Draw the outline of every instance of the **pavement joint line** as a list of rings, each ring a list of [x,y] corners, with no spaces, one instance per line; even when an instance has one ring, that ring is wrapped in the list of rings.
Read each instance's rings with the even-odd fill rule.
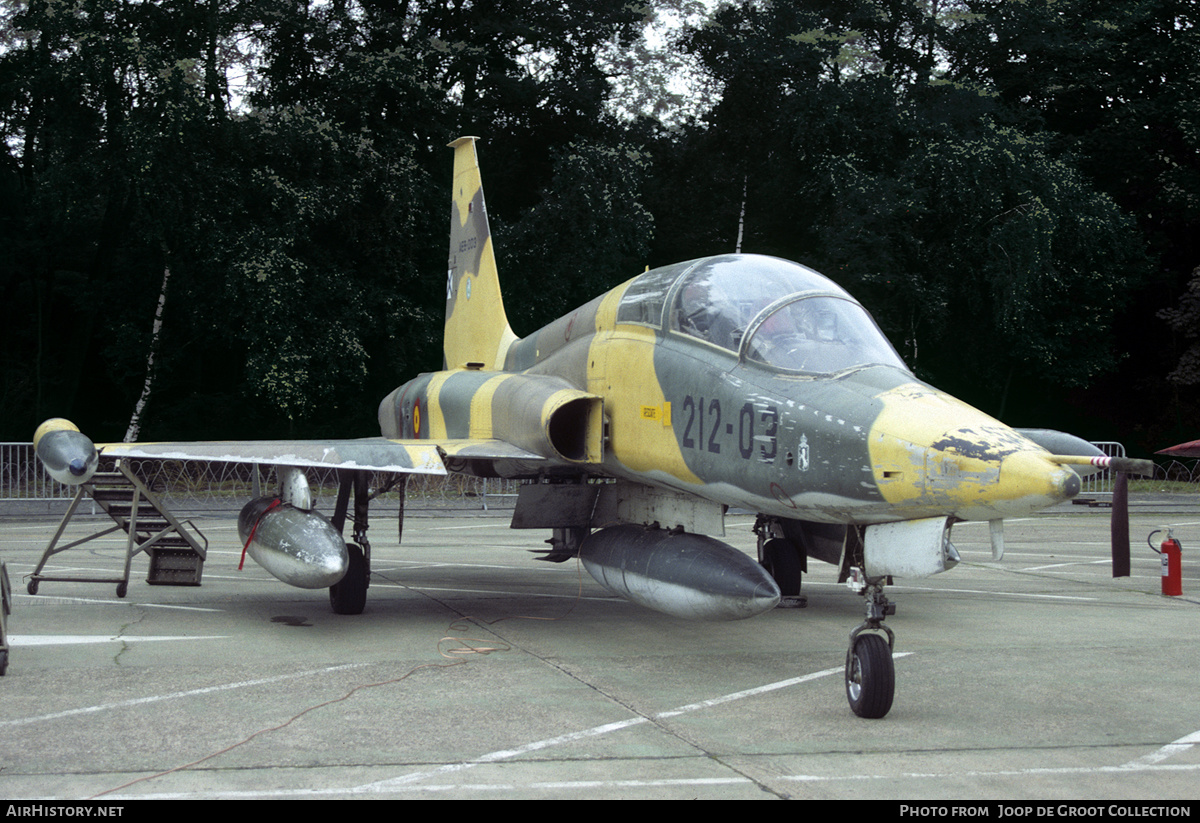
[[[478,766],[502,762],[527,754],[676,716],[759,695],[844,672],[844,667],[838,666],[705,700],[646,716],[639,716],[532,742],[510,749],[497,750],[467,761],[462,761],[357,786],[340,788],[284,789],[269,791],[243,791],[195,794],[187,793],[166,793],[151,795],[108,795],[113,799],[180,799],[197,796],[222,799],[379,794],[394,791],[431,791],[438,787],[418,787],[411,784],[433,777],[462,772]],[[738,777],[718,780],[734,783],[753,783],[748,778]],[[611,781],[612,786],[631,785],[631,781]],[[584,786],[609,785],[603,782],[586,781]],[[894,654],[898,658],[909,656],[912,652]],[[683,785],[694,785],[695,780],[685,780]],[[547,787],[565,785],[560,783],[546,783]]]
[[[669,718],[745,698],[762,694],[844,672],[844,667],[839,666],[706,700],[647,716],[636,717],[529,743],[514,749],[495,751],[469,761],[446,765],[426,772],[418,772],[369,784],[365,788],[387,788],[414,782],[446,772],[456,772],[476,766],[508,759],[532,752],[600,735],[656,720]],[[913,653],[901,653],[894,657],[908,656]]]

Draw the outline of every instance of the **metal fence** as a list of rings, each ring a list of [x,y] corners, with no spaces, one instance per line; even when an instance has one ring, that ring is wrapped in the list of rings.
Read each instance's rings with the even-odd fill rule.
[[[274,468],[266,464],[259,465],[195,460],[155,460],[134,458],[124,461],[148,487],[161,495],[172,508],[183,511],[237,510],[255,494],[257,473],[259,494],[268,494],[277,487]],[[406,487],[406,509],[486,510],[514,507],[519,482],[459,475],[410,475]],[[0,443],[0,501],[66,501],[74,498],[75,488],[58,483],[48,476],[35,457],[30,443]],[[313,496],[319,508],[331,510],[336,499],[338,480],[334,469],[310,468],[305,470]],[[393,478],[389,473],[376,473],[371,485],[372,489],[385,489]],[[395,494],[382,494],[376,502],[384,507],[398,507],[399,497]],[[101,470],[113,470],[113,461],[102,459]]]
[[[162,494],[173,507],[182,510],[206,510],[239,509],[255,492],[254,476],[257,472],[263,495],[276,487],[273,468],[265,464],[258,466],[225,462],[132,459],[135,473],[153,490]],[[406,506],[415,509],[482,510],[513,507],[520,482],[455,475],[409,475]],[[32,444],[27,443],[0,443],[0,501],[68,501],[74,496],[74,488],[56,482],[43,470],[33,453]],[[307,469],[307,474],[312,491],[320,507],[331,509],[337,493],[337,479],[334,469]],[[1200,460],[1173,460],[1156,465],[1155,479],[1200,484]],[[1112,477],[1105,470],[1083,479],[1082,495],[1106,494],[1112,491]],[[1125,456],[1124,446],[1114,442],[1097,442],[1097,446],[1110,456]],[[398,495],[388,494],[378,498],[382,507],[398,506]],[[391,480],[389,475],[377,474],[372,488],[382,488]]]
[[[1112,492],[1115,478],[1108,468],[1082,478],[1080,497],[1085,497],[1097,494],[1108,494]],[[1126,457],[1126,451],[1122,444],[1111,441],[1098,441],[1091,444],[1101,449],[1108,457]]]
[[[53,480],[43,469],[34,456],[32,443],[6,443],[0,443],[0,500],[16,499],[29,500],[52,500],[73,497],[74,491],[68,487]]]
[[[1171,459],[1155,463],[1155,472],[1151,480],[1179,483],[1200,484],[1200,459]],[[1112,493],[1115,480],[1114,474],[1106,469],[1083,478],[1080,497],[1108,494]],[[1126,451],[1122,444],[1111,441],[1096,441],[1091,444],[1097,446],[1109,457],[1126,457]]]

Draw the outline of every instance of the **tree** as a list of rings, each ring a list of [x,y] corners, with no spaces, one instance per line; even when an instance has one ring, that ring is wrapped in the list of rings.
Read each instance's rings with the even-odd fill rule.
[[[953,49],[953,77],[992,88],[1009,109],[1019,115],[1026,130],[1042,130],[1055,152],[1069,157],[1093,183],[1136,221],[1147,253],[1157,269],[1143,288],[1127,297],[1118,326],[1119,346],[1128,353],[1127,365],[1103,387],[1103,403],[1085,401],[1092,413],[1104,407],[1114,429],[1138,433],[1149,445],[1174,436],[1192,438],[1186,422],[1173,434],[1165,433],[1161,421],[1188,421],[1200,399],[1177,383],[1167,387],[1166,373],[1186,371],[1179,346],[1188,342],[1154,319],[1175,294],[1186,293],[1178,308],[1186,312],[1188,279],[1200,259],[1200,118],[1200,31],[1196,4],[1179,0],[1128,0],[1103,5],[1075,0],[1032,0],[1020,3],[968,0],[975,19],[960,29]],[[1148,418],[1146,399],[1152,397],[1170,406],[1165,412]]]
[[[275,427],[292,433],[373,430],[375,401],[403,375],[437,362],[449,163],[442,146],[464,128],[490,136],[500,197],[514,203],[509,215],[534,206],[551,181],[550,150],[582,137],[612,146],[619,131],[605,109],[609,81],[595,61],[604,47],[635,32],[641,15],[624,3],[394,0],[36,0],[0,3],[0,125],[6,149],[0,171],[0,237],[14,253],[0,264],[4,341],[15,356],[1,367],[3,426],[19,437],[48,414],[68,414],[104,438],[122,430],[145,382],[156,303],[168,285],[144,431],[154,437],[250,436]],[[246,79],[231,92],[227,77]]]
[[[932,60],[953,42],[960,6],[882,1],[835,4],[745,4],[721,12],[689,41],[725,89],[704,125],[688,134],[687,158],[676,162],[696,179],[685,193],[662,183],[657,188],[688,204],[686,233],[700,239],[706,230],[730,252],[739,214],[745,214],[745,249],[799,259],[829,273],[862,297],[919,372],[995,413],[1010,411],[1012,379],[1085,386],[1118,361],[1111,334],[1119,301],[1146,273],[1133,224],[1062,155],[1050,136],[1039,136],[985,87],[939,81]],[[677,225],[659,221],[663,235],[674,236]]]
[[[853,156],[838,158],[827,167],[831,213],[822,233],[822,250],[832,269],[861,277],[863,297],[878,307],[879,320],[900,340],[910,365],[1000,416],[1007,412],[1011,382],[1016,375],[1056,386],[1086,386],[1119,362],[1111,331],[1122,301],[1145,276],[1146,266],[1132,222],[1105,196],[1095,191],[1070,165],[1049,155],[1043,142],[984,120],[972,135],[930,127],[911,152],[886,175],[861,166]]]
[[[90,393],[92,381],[113,385],[122,396],[126,421],[144,373],[150,327],[169,249],[190,229],[179,222],[184,210],[173,197],[176,187],[186,188],[211,151],[220,151],[220,126],[225,110],[223,70],[211,45],[223,36],[217,0],[172,5],[76,0],[6,5],[3,23],[8,47],[0,56],[0,109],[9,183],[5,225],[14,252],[2,283],[14,353],[33,352],[32,358],[15,360],[14,371],[35,362],[31,379],[16,378],[6,369],[5,383],[18,387],[4,413],[15,415],[24,430],[52,409],[70,408],[76,398]],[[26,311],[38,318],[34,325],[17,320]]]
[[[954,77],[987,85],[1028,122],[1045,130],[1058,148],[1077,156],[1081,169],[1138,221],[1154,258],[1182,284],[1200,259],[1200,133],[1195,125],[1200,117],[1200,16],[1194,3],[1177,0],[1130,0],[1102,5],[1078,0],[1033,0],[1023,3],[968,0],[975,19],[960,30],[954,50]]]
[[[642,188],[648,172],[649,154],[629,145],[607,145],[581,140],[553,153],[554,175],[538,204],[521,214],[516,222],[496,221],[497,250],[506,286],[506,308],[515,325],[527,333],[564,314],[567,310],[644,271],[655,220],[643,204]]]

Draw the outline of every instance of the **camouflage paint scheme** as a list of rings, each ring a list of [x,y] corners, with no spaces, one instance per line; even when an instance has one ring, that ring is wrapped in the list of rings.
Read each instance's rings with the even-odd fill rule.
[[[432,474],[454,471],[514,477],[579,478],[600,475],[799,521],[863,525],[935,517],[991,520],[1032,512],[1076,494],[1079,478],[1037,444],[1001,423],[914,378],[860,306],[835,283],[797,264],[751,255],[722,255],[645,272],[521,340],[515,337],[505,315],[473,138],[456,140],[443,371],[422,374],[389,394],[378,408],[382,438],[343,440],[102,444],[103,455],[216,460]],[[772,324],[792,324],[795,353],[817,344],[820,333],[798,331],[807,305],[816,306],[858,337],[870,355],[829,369],[773,360],[754,349]],[[734,336],[708,340],[684,310],[692,286],[754,287],[756,272],[801,286],[761,295]],[[57,440],[74,436],[66,421],[50,425]]]
[[[542,456],[541,462],[475,464],[475,469],[513,476],[548,474],[602,475],[669,489],[777,517],[829,523],[869,524],[940,516],[989,520],[1032,512],[1076,494],[1079,484],[1075,473],[1053,462],[1045,449],[992,418],[914,378],[855,300],[830,280],[797,264],[751,255],[723,255],[648,271],[520,340],[511,332],[503,309],[472,138],[455,142],[456,170],[447,289],[445,371],[422,375],[399,388],[380,405],[383,436],[403,442],[424,439],[501,440]],[[742,329],[741,344],[718,345],[681,325],[685,290],[718,269],[750,280],[759,269],[797,277],[803,292],[767,295],[777,309],[813,297],[855,306],[887,350],[878,360],[832,370],[783,368],[755,360],[747,343],[775,317],[768,306]],[[557,449],[552,427],[556,414],[570,403],[591,405],[572,425],[581,429],[574,449]]]
[[[994,557],[1002,554],[1002,518],[1036,511],[1079,493],[1080,475],[1063,465],[1107,460],[1086,443],[1058,432],[1020,433],[913,377],[861,305],[831,280],[796,263],[755,255],[718,255],[644,272],[521,340],[512,332],[505,314],[473,138],[456,139],[442,370],[419,375],[383,398],[378,415],[382,437],[370,439],[104,445],[104,455],[274,463],[283,467],[328,466],[351,470],[342,479],[333,524],[314,512],[300,473],[281,471],[281,499],[250,501],[240,519],[244,539],[259,541],[254,559],[282,580],[301,587],[329,587],[331,606],[342,615],[362,612],[370,576],[367,471],[444,474],[448,471],[538,480],[521,487],[512,526],[553,529],[547,560],[578,558],[596,580],[614,593],[676,617],[727,620],[755,616],[798,594],[808,556],[832,563],[864,598],[867,619],[850,634],[844,685],[851,708],[860,717],[882,717],[890,710],[894,693],[893,632],[882,621],[895,610],[882,592],[891,576],[920,577],[944,571],[958,561],[948,534],[956,520],[990,520]],[[85,484],[97,465],[92,443],[67,421],[51,420],[35,434],[37,452],[57,479],[76,485]],[[729,505],[758,512],[759,562],[719,540]],[[355,505],[353,544],[341,537],[352,491]]]

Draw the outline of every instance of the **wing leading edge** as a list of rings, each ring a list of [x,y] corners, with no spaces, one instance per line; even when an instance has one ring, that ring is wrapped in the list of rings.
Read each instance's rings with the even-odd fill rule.
[[[446,458],[458,458],[520,463],[541,462],[544,458],[499,440],[393,440],[382,438],[358,439],[251,441],[226,441],[98,444],[99,453],[108,457],[168,460],[203,460],[219,462],[256,463],[301,467],[320,467],[434,475],[447,475]]]

